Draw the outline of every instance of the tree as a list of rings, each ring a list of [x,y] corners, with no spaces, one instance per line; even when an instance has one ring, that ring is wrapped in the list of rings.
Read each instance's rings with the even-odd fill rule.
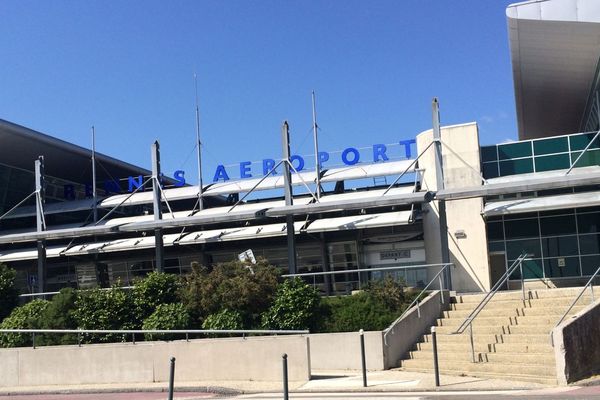
[[[201,323],[207,316],[217,313],[224,309],[238,311],[242,316],[245,326],[252,326],[259,321],[260,314],[266,310],[274,297],[280,274],[278,269],[264,260],[259,260],[257,264],[235,261],[218,264],[211,269],[202,266],[194,265],[191,273],[187,276],[181,292],[183,301],[194,320]]]
[[[85,329],[123,330],[137,328],[140,326],[135,316],[135,311],[133,297],[129,291],[114,287],[110,290],[93,289],[80,292],[76,300],[76,308],[74,316],[79,328]],[[84,334],[83,340],[87,343],[124,341],[124,336],[117,334]]]
[[[155,311],[143,322],[143,330],[183,330],[189,328],[190,320],[189,315],[184,305],[180,303],[176,304],[161,304],[157,306]],[[171,340],[176,339],[177,334],[145,334],[145,338],[148,340],[156,340],[160,339],[167,340]]]
[[[0,322],[9,315],[14,308],[18,305],[18,292],[15,286],[16,271],[1,263],[0,264]]]
[[[313,329],[316,327],[320,306],[320,297],[317,291],[311,286],[307,284],[300,278],[293,278],[285,281],[277,290],[274,302],[268,310],[262,316],[262,326],[267,329],[279,329],[290,330]]]
[[[37,299],[16,308],[0,324],[0,329],[39,329],[39,320],[42,314],[48,306],[49,302],[45,300]],[[0,345],[3,347],[23,347],[32,345],[32,335],[28,334],[4,333],[0,335]]]
[[[178,294],[181,284],[181,279],[178,275],[156,272],[151,272],[143,279],[136,282],[133,291],[133,299],[136,310],[136,317],[141,323],[156,310],[159,305],[164,304],[178,303],[180,301]]]
[[[77,292],[71,288],[62,288],[58,294],[53,297],[40,317],[39,325],[41,329],[77,329],[77,322],[75,318],[75,313],[77,296]],[[73,344],[77,342],[77,335],[73,334],[41,334],[39,341],[39,345]]]
[[[237,311],[224,309],[217,313],[208,315],[204,321],[202,325],[202,329],[213,330],[239,330],[243,329],[243,319],[241,314]]]

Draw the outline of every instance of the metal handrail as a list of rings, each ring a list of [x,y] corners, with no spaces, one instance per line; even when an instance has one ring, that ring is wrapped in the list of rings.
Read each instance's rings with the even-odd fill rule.
[[[399,323],[412,308],[416,303],[418,316],[420,319],[420,311],[419,300],[422,294],[424,294],[429,287],[436,279],[439,281],[439,285],[441,297],[441,303],[444,305],[445,301],[443,292],[444,288],[443,282],[446,280],[442,278],[442,273],[447,270],[451,266],[455,265],[452,263],[448,263],[446,264],[439,264],[443,266],[438,272],[421,291],[415,298],[413,301],[405,310],[389,327],[384,330],[384,344],[387,345],[387,337],[389,333],[393,331],[394,327]]]
[[[131,335],[132,343],[135,344],[135,334],[185,334],[186,340],[189,340],[189,334],[236,334],[244,336],[247,334],[276,335],[283,334],[297,334],[301,335],[310,333],[310,330],[163,330],[159,329],[149,330],[138,329],[130,330],[120,330],[84,329],[0,329],[0,334],[32,334],[32,345],[35,349],[35,334],[78,334],[78,345],[81,346],[81,334],[114,334]]]
[[[508,280],[517,268],[517,266],[520,270],[520,274],[522,294],[522,300],[525,300],[525,294],[522,263],[528,255],[527,253],[523,252],[512,264],[498,281],[475,308],[467,317],[453,334],[462,334],[467,327],[469,327],[472,358],[472,362],[475,362],[475,356],[472,324],[474,320],[497,292]]]
[[[593,304],[595,300],[593,284],[592,283],[596,277],[600,274],[600,266],[590,278],[586,284],[581,290],[577,296],[567,309],[560,319],[554,326],[550,333],[551,337],[551,345],[554,346],[553,334],[553,330],[562,323],[568,314],[583,295],[588,286],[590,287],[591,295],[591,303]]]

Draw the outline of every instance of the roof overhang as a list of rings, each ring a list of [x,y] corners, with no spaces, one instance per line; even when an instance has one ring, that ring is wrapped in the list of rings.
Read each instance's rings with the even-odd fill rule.
[[[581,127],[583,116],[594,79],[600,54],[600,2],[593,0],[552,0],[542,1],[536,0],[509,5],[506,10],[508,25],[516,103],[519,136],[521,140],[578,132]]]

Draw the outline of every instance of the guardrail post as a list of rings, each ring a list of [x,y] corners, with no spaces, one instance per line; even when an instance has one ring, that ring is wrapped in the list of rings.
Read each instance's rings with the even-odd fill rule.
[[[472,362],[475,363],[475,357],[474,344],[473,331],[472,320],[469,324],[469,328],[470,340],[472,356]]]
[[[435,326],[431,327],[432,342],[433,354],[434,370],[435,382],[435,386],[438,387],[440,386],[439,375],[439,367],[438,360],[437,343],[436,330]]]
[[[136,344],[135,337],[135,333],[132,333],[132,344],[134,345]]]
[[[359,333],[360,337],[361,357],[362,376],[363,380],[363,387],[367,387],[367,382],[366,361],[365,347],[364,334],[364,330],[360,329]]]
[[[173,400],[174,384],[175,363],[176,360],[175,357],[171,357],[170,362],[170,368],[169,387],[168,400]]]
[[[519,262],[520,274],[521,285],[522,293],[522,300],[525,301],[525,295],[524,280],[523,273],[522,262],[523,261]]]
[[[288,377],[287,354],[284,353],[282,356],[283,374],[283,396],[284,400],[289,400],[288,383]]]
[[[36,332],[32,333],[32,344],[34,350],[36,348],[35,341],[35,333]]]

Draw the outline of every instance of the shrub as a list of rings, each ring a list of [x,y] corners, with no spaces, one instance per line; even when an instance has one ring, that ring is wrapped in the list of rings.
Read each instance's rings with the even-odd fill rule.
[[[403,281],[397,281],[390,277],[386,277],[385,279],[381,280],[370,281],[366,290],[372,298],[384,305],[384,306],[390,310],[401,310],[405,306],[406,298],[405,292],[404,290],[406,286]]]
[[[22,306],[15,308],[8,317],[5,318],[0,325],[0,329],[39,329],[39,320],[42,314],[48,306],[49,302],[45,300],[36,299]],[[6,333],[0,335],[0,345],[3,347],[23,347],[32,345],[32,334],[18,334]]]
[[[111,290],[94,289],[86,291],[80,292],[76,300],[76,308],[74,316],[79,328],[84,329],[104,329],[109,330],[134,329],[139,327],[134,314],[134,310],[133,297],[129,291],[119,289],[115,287]],[[114,334],[84,334],[83,340],[87,343],[104,342],[125,341],[124,335]]]
[[[143,321],[153,313],[159,305],[164,304],[178,303],[180,301],[178,295],[181,280],[179,276],[171,274],[155,272],[151,272],[143,279],[136,282],[133,291],[133,299],[136,310],[136,316],[140,322]]]
[[[180,330],[187,329],[190,324],[190,320],[189,315],[184,305],[180,303],[175,304],[161,304],[157,306],[155,311],[143,322],[143,330]],[[178,334],[145,334],[145,338],[148,340],[156,340],[160,339],[167,340],[172,340],[176,338]]]
[[[53,297],[41,315],[39,323],[41,329],[77,329],[77,322],[74,315],[76,306],[77,292],[71,288],[62,288],[59,293]],[[77,334],[40,334],[39,344],[42,345],[68,344],[77,343]]]
[[[267,312],[262,315],[262,326],[266,329],[287,329],[291,330],[310,329],[314,329],[317,324],[318,311],[320,307],[320,297],[316,290],[299,278],[293,278],[285,281],[278,289],[273,303]]]
[[[398,312],[393,312],[376,300],[366,292],[362,292],[354,295],[324,299],[327,318],[323,320],[323,331],[328,332],[344,332],[357,331],[361,329],[368,330],[381,330],[385,328],[399,316]]]
[[[258,264],[252,264],[236,261],[218,264],[212,269],[195,265],[186,279],[182,292],[182,299],[194,320],[201,322],[209,315],[217,313],[223,309],[234,310],[241,313],[245,326],[253,326],[258,320],[261,313],[268,309],[275,293],[279,277],[279,270],[264,260],[259,260]]]
[[[18,293],[15,285],[16,271],[1,263],[0,264],[0,322],[9,315],[18,304]]]
[[[202,325],[202,329],[227,330],[238,330],[243,329],[243,319],[241,314],[237,311],[224,309],[217,313],[208,315],[204,321]]]

